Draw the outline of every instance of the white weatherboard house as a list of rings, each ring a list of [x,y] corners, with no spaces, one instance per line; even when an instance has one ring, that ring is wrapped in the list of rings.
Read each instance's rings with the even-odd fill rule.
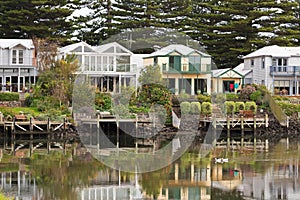
[[[187,46],[179,44],[173,44],[162,48],[145,57],[143,61],[144,66],[153,65],[159,65],[164,79],[167,79],[168,84],[168,88],[176,94],[184,92],[189,94],[194,95],[198,93],[211,93],[211,56],[205,53]]]
[[[212,70],[212,91],[213,91],[217,93],[235,93],[239,90],[240,90],[242,85],[243,75],[236,71],[230,68],[224,68],[226,69],[222,69]]]
[[[37,70],[36,67],[37,66],[36,59],[35,48],[31,39],[0,39],[0,91],[4,91],[21,92],[30,87],[36,83]]]
[[[280,91],[287,90],[289,95],[299,95],[300,91],[300,47],[282,47],[275,45],[270,46],[266,46],[243,57],[244,61],[244,70],[252,70],[252,83],[265,85],[268,89],[276,93]]]
[[[122,87],[131,86],[137,87],[137,74],[136,65],[131,63],[131,56],[134,54],[121,45],[115,42],[106,44],[99,46],[91,46],[84,42],[80,42],[75,44],[70,45],[60,48],[59,53],[59,58],[62,58],[69,54],[69,55],[74,54],[78,59],[80,64],[80,68],[78,73],[86,75],[91,78],[91,84],[98,88],[102,92],[120,92]]]

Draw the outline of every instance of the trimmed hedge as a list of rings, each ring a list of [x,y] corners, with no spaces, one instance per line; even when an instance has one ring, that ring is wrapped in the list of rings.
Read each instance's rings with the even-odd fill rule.
[[[203,102],[202,105],[201,110],[203,115],[204,114],[211,114],[212,112],[212,104],[209,102]]]
[[[190,111],[191,114],[200,114],[201,112],[201,104],[198,102],[191,102],[191,106]]]
[[[250,102],[246,102],[245,105],[245,109],[248,110],[252,110],[254,114],[257,112],[257,106],[255,102],[251,101]]]
[[[11,92],[0,92],[0,101],[19,101],[19,93]]]
[[[190,102],[184,101],[186,102],[182,102],[180,105],[181,113],[184,114],[189,114],[191,109],[191,105]]]
[[[235,105],[235,112],[237,113],[241,110],[245,110],[245,103],[243,102],[236,102]]]
[[[224,109],[226,114],[231,114],[235,112],[235,102],[231,101],[226,101],[224,105]]]

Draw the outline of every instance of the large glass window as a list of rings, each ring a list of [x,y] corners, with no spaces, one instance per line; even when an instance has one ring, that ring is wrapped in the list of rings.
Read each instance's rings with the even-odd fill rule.
[[[200,56],[189,56],[189,69],[190,71],[201,70],[199,69],[200,63]]]
[[[17,64],[17,50],[13,50],[12,53],[12,64]]]
[[[24,54],[23,50],[12,50],[12,64],[24,64]]]

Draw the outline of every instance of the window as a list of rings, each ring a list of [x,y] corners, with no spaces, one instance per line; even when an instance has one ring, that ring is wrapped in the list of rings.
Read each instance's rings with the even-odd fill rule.
[[[12,53],[12,64],[17,64],[17,50],[13,50]]]
[[[251,59],[250,63],[251,61],[251,67],[254,67],[254,59]]]
[[[200,63],[200,56],[189,56],[189,65],[190,71],[201,70],[199,69]]]
[[[262,61],[262,69],[266,68],[265,67],[265,58],[263,56]]]

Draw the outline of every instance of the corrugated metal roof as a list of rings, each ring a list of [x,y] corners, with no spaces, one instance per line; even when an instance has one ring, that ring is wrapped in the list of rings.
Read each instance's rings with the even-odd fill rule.
[[[149,57],[160,56],[164,56],[169,54],[173,52],[177,52],[182,55],[185,56],[186,56],[194,52],[196,52],[204,56],[209,56],[211,55],[207,54],[195,49],[193,49],[187,46],[179,44],[174,44],[161,48],[161,49],[150,54]]]
[[[297,56],[295,55],[300,56],[300,47],[281,47],[277,45],[274,45],[270,46],[266,46],[251,53],[243,57],[243,59],[254,57],[264,56],[281,57],[286,57]]]

